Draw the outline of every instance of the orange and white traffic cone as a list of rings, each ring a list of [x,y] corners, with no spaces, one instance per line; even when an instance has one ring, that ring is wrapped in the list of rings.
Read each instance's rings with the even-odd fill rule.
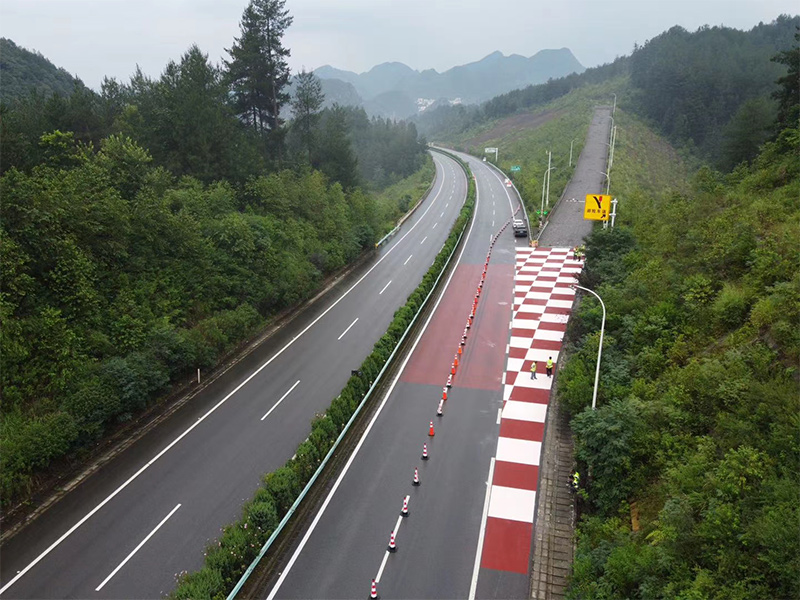
[[[403,504],[401,511],[401,516],[403,517],[407,517],[409,513],[408,507],[409,497],[408,495],[404,497]]]
[[[393,530],[390,535],[390,538],[388,547],[388,551],[391,552],[396,552],[397,550],[396,542],[395,537],[395,533]]]
[[[415,468],[414,476],[412,484],[415,486],[419,486],[420,485],[420,481],[417,468]]]
[[[429,458],[427,448],[427,444],[423,444],[423,449],[421,458],[423,459],[421,460],[428,460]]]
[[[446,401],[447,399],[447,388],[446,386],[443,390],[442,400]]]
[[[452,363],[451,366],[451,375],[453,375],[453,377],[456,373],[456,368],[455,363]]]
[[[439,404],[437,410],[437,416],[441,417],[443,414],[443,409],[444,399],[442,399]]]
[[[452,375],[448,375],[448,378],[446,386],[444,393],[446,396],[446,389],[452,386]]]
[[[457,369],[459,365],[458,354],[456,354],[454,358],[453,366]]]
[[[372,579],[370,597],[369,595],[370,600],[374,600],[379,598],[377,591],[377,587],[375,579]]]
[[[427,434],[431,437],[435,436],[435,433],[433,421],[430,421],[429,430],[429,434]]]

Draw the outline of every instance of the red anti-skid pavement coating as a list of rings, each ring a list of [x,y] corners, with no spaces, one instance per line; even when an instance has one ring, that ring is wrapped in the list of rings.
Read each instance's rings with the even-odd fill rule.
[[[496,461],[493,477],[493,485],[536,491],[538,482],[538,466],[502,461]]]
[[[543,441],[544,433],[544,423],[533,422],[511,419],[502,419],[501,422],[499,437],[521,439],[531,441]]]
[[[554,331],[565,332],[567,327],[567,323],[561,323],[543,322],[538,324],[538,330],[549,330]]]
[[[546,389],[542,389],[519,387],[514,387],[509,400],[515,401],[536,403],[543,404],[549,404],[549,399],[550,391]]]
[[[536,349],[550,350],[559,351],[562,345],[562,343],[558,341],[552,340],[533,339],[532,341],[531,348]]]
[[[484,568],[527,574],[533,525],[529,523],[489,517],[486,524],[486,530],[481,565]]]
[[[570,301],[570,302],[574,300],[574,295],[568,294],[562,294],[554,293],[551,295],[551,299],[554,300]]]
[[[489,267],[481,298],[482,302],[476,314],[476,318],[468,336],[461,366],[453,383],[454,387],[465,387],[492,390],[500,390],[506,361],[505,349],[508,342],[508,325],[511,319],[511,291],[513,287],[513,265],[493,264]]]
[[[482,265],[459,264],[435,314],[402,374],[401,381],[423,384],[445,385],[450,367],[460,342],[466,322],[471,310],[476,288],[481,276]],[[454,380],[458,381],[463,375],[464,369],[460,367]],[[482,305],[487,300],[482,293],[479,313]],[[498,371],[498,378],[505,367],[501,364]],[[473,338],[475,334],[469,333],[469,337]]]
[[[522,358],[524,359],[527,355],[528,350],[524,348],[511,347],[509,350],[509,358],[515,358],[517,359]]]
[[[552,314],[571,315],[571,308],[566,308],[550,306],[546,306],[544,313]]]

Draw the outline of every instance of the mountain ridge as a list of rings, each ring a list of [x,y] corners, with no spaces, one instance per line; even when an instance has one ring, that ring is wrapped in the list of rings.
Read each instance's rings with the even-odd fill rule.
[[[352,84],[365,103],[390,92],[403,94],[412,102],[423,108],[434,101],[447,100],[451,102],[474,103],[480,102],[516,88],[539,83],[573,73],[582,73],[585,69],[568,48],[544,49],[529,57],[516,54],[505,55],[499,51],[495,51],[474,62],[455,66],[440,73],[434,69],[416,70],[398,61],[381,63],[361,73],[344,70],[325,64],[313,71],[322,80],[337,79]]]

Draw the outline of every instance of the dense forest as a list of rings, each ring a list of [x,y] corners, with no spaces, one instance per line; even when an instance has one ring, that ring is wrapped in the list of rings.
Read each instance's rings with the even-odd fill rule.
[[[112,426],[131,419],[195,369],[212,367],[220,357],[265,325],[270,317],[312,295],[326,276],[348,264],[375,243],[409,205],[407,198],[389,203],[378,200],[380,190],[430,165],[413,124],[368,118],[363,110],[337,107],[322,109],[324,99],[316,76],[304,73],[292,96],[285,92],[289,74],[281,35],[292,22],[282,0],[253,0],[243,14],[240,36],[233,40],[229,62],[217,67],[195,45],[154,80],[137,71],[126,85],[106,78],[99,94],[78,84],[67,94],[33,92],[1,106],[0,119],[2,222],[0,226],[0,321],[2,408],[0,414],[0,496],[5,504],[29,490],[35,475],[55,459],[89,446]],[[282,107],[291,104],[293,118],[285,123],[280,117]]]
[[[685,192],[651,193],[629,184],[616,191],[626,202],[616,229],[596,229],[587,242],[587,260],[581,283],[602,296],[608,310],[596,410],[590,409],[602,311],[598,302],[586,296],[570,322],[568,360],[559,375],[558,398],[570,414],[582,484],[575,560],[569,596],[573,598],[727,598],[732,599],[797,598],[800,587],[800,376],[800,273],[796,267],[800,249],[800,98],[797,75],[800,62],[798,44],[752,67],[771,73],[779,65],[770,141],[762,145],[750,164],[741,164],[727,174],[701,167]],[[619,171],[644,168],[634,149],[622,142],[614,164]],[[684,33],[671,30],[664,37],[678,36],[685,43]],[[634,181],[627,173],[619,181]]]
[[[76,86],[83,87],[82,83],[62,68],[58,68],[40,54],[29,51],[15,44],[12,40],[5,38],[0,38],[0,103],[9,103],[29,95],[33,91],[42,96],[50,96],[54,94],[69,95]]]
[[[777,107],[771,95],[776,89],[776,79],[785,73],[785,67],[770,61],[770,57],[790,47],[795,33],[800,25],[800,17],[781,16],[770,24],[760,24],[747,32],[725,27],[703,27],[692,33],[676,26],[633,50],[632,55],[619,58],[613,62],[543,84],[509,92],[477,106],[444,106],[425,113],[417,119],[420,130],[430,138],[446,139],[492,120],[543,106],[577,88],[602,82],[620,75],[627,75],[630,88],[619,90],[619,105],[646,118],[674,144],[688,148],[718,168],[728,171],[741,162],[753,159],[760,145],[772,136]]]

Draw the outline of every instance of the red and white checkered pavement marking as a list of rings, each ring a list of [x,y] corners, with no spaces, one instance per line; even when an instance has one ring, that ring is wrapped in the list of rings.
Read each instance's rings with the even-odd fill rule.
[[[521,573],[528,573],[541,448],[552,379],[546,376],[545,365],[548,358],[557,361],[575,293],[569,286],[582,269],[583,262],[572,260],[570,248],[517,248],[516,258],[513,307],[504,379],[503,408],[481,560],[481,567]],[[532,379],[530,369],[533,361],[537,362],[537,379]]]

